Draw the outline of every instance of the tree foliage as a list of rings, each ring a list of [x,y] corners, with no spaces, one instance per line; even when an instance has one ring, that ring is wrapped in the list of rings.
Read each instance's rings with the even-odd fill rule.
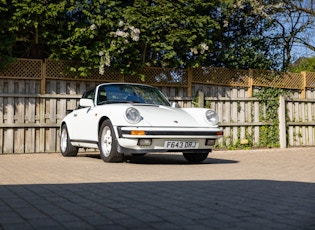
[[[273,51],[275,47],[272,40],[266,36],[266,31],[272,30],[273,24],[260,14],[256,14],[256,7],[249,2],[245,1],[237,4],[232,4],[220,3],[220,12],[213,15],[220,24],[219,29],[215,31],[213,39],[214,43],[214,51],[207,58],[205,65],[213,65],[221,67],[236,68],[274,69],[277,64],[276,62],[278,53]]]
[[[281,1],[273,0],[268,1],[252,0],[217,0],[213,1],[199,0],[177,1],[157,0],[98,0],[94,1],[86,0],[13,0],[9,2],[1,0],[0,11],[5,17],[0,23],[1,34],[0,49],[0,59],[3,66],[12,57],[37,58],[51,58],[65,60],[80,61],[81,66],[71,69],[81,75],[86,76],[93,70],[98,69],[100,73],[104,73],[104,68],[109,67],[122,73],[135,74],[140,67],[149,66],[187,68],[194,68],[202,65],[235,68],[248,68],[271,69],[279,68],[280,43],[275,38],[270,36],[275,27],[274,18],[280,11]]]
[[[59,59],[66,59],[70,57],[73,60],[79,60],[87,65],[80,70],[94,68],[99,64],[100,73],[102,73],[104,67],[109,66],[123,73],[133,73],[138,69],[144,66],[195,67],[199,65],[201,60],[205,59],[211,49],[212,41],[209,37],[211,31],[217,26],[217,22],[209,16],[209,12],[212,8],[213,4],[206,1],[191,1],[188,3],[180,1],[150,1],[137,0],[133,1],[109,1],[89,2],[83,1],[69,8],[66,15],[72,19],[65,23],[63,31],[67,30],[67,33],[52,34],[54,37],[49,38],[53,53],[51,56]]]
[[[290,72],[295,72],[299,73],[303,71],[311,72],[315,72],[315,57],[306,58],[304,57],[299,59],[288,67]]]
[[[6,20],[0,20],[0,70],[5,68],[12,60],[12,51],[14,38],[14,34],[9,32],[9,27]],[[10,12],[9,8],[7,6],[7,2],[4,0],[0,0],[0,14],[1,14],[3,18],[9,18]]]

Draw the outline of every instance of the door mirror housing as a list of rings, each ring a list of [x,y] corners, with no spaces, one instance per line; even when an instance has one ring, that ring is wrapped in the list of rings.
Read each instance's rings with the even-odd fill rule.
[[[79,102],[80,107],[93,107],[94,105],[93,100],[92,99],[82,98],[81,98]]]
[[[178,108],[181,107],[177,104],[179,103],[173,102],[171,104],[172,109],[173,108]]]

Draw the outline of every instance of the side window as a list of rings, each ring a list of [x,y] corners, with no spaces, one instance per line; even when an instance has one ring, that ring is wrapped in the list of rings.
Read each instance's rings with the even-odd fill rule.
[[[95,89],[91,89],[93,90],[90,90],[84,93],[82,97],[82,98],[91,99],[94,101],[95,97]]]
[[[107,94],[105,90],[105,87],[99,87],[98,92],[97,99],[97,103],[98,105],[106,103],[107,99]]]
[[[87,99],[92,99],[94,103],[95,93],[95,88],[94,88],[90,90],[85,92],[82,96],[82,98]],[[84,108],[84,107],[79,106],[75,109],[79,109]]]

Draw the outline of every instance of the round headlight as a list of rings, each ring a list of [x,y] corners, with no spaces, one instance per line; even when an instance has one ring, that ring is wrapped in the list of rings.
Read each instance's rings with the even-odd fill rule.
[[[217,125],[219,121],[219,120],[218,116],[216,112],[212,110],[207,110],[205,114],[206,120],[212,125]]]
[[[141,118],[141,116],[139,112],[136,108],[130,107],[127,109],[126,110],[125,114],[126,120],[130,123],[135,124],[139,122],[140,122]]]

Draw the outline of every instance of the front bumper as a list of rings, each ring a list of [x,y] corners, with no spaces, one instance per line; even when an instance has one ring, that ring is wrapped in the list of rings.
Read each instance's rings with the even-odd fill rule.
[[[212,128],[198,128],[185,127],[181,128],[175,127],[160,127],[156,128],[148,127],[117,127],[119,148],[118,151],[122,153],[136,153],[159,152],[210,152],[212,147],[215,143],[216,139],[222,137],[223,132],[220,128],[216,127]],[[170,141],[193,142],[198,143],[198,148],[179,148],[181,149],[167,148],[165,146],[165,141]],[[139,142],[140,139],[147,139],[151,140],[151,144],[147,146],[142,146]]]

